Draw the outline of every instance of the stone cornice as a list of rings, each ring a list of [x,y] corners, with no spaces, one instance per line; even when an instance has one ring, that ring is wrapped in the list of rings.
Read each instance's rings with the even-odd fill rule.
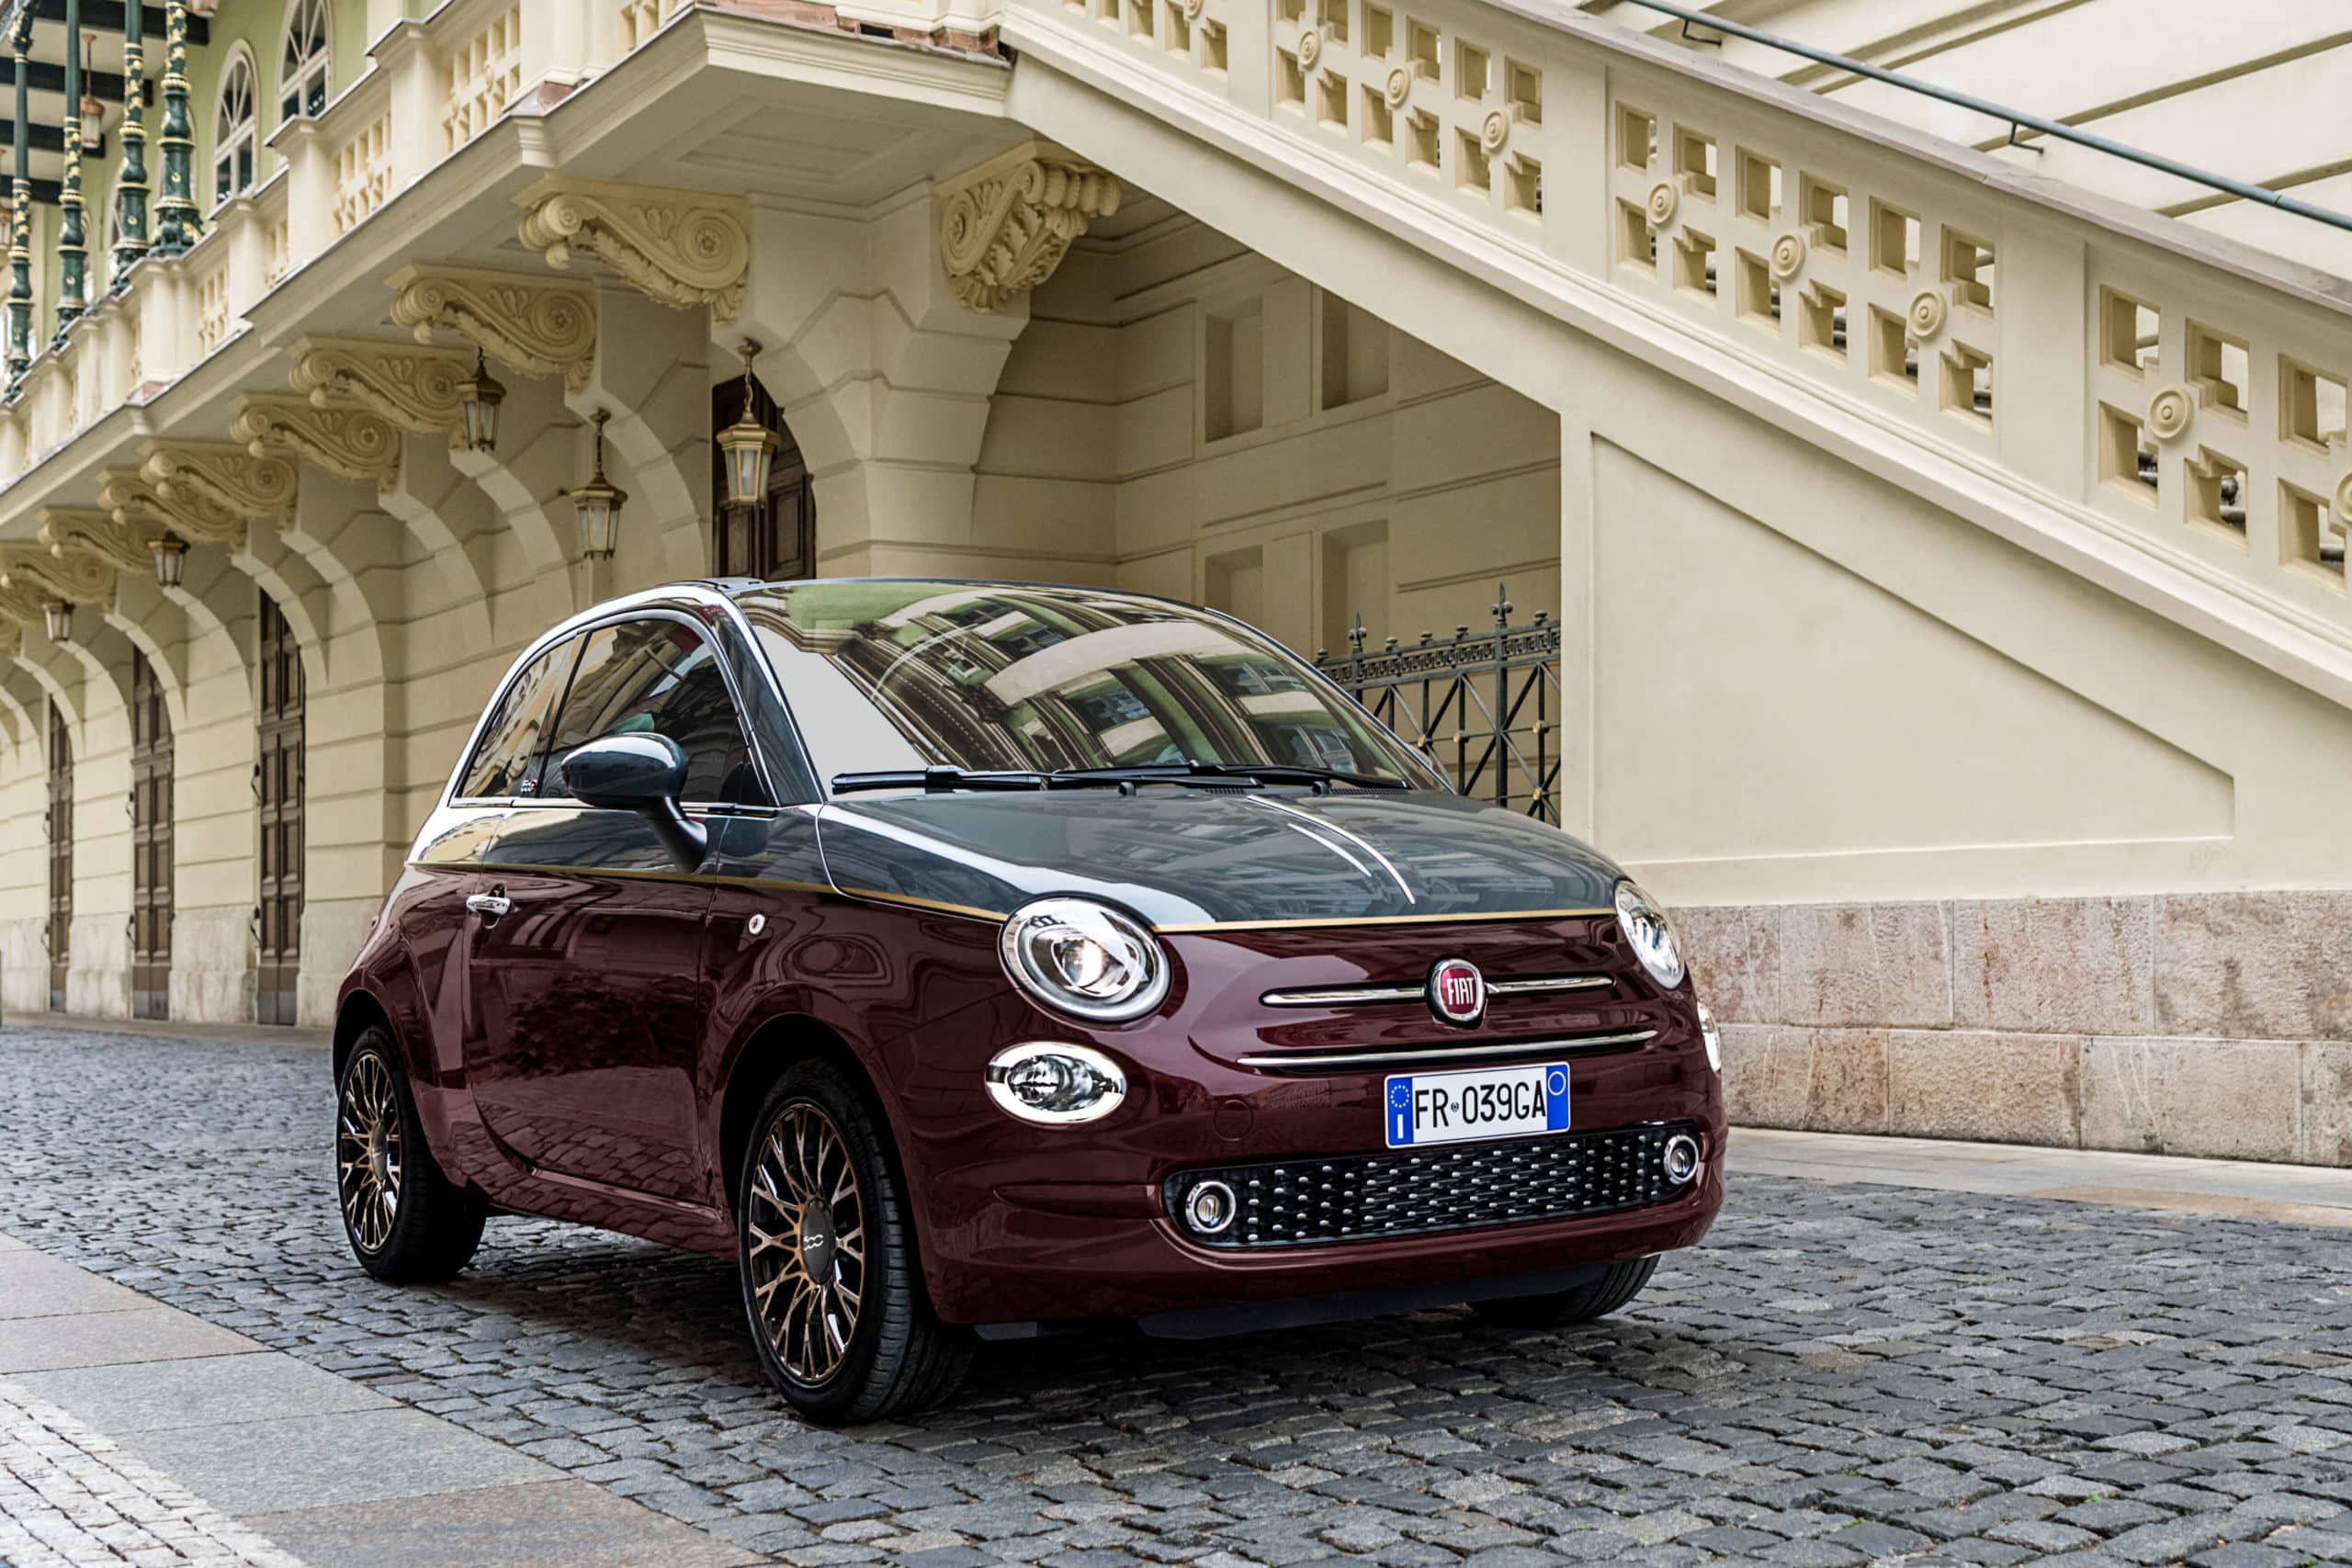
[[[1042,144],[1032,143],[967,175],[942,196],[939,242],[943,264],[956,296],[973,310],[992,311],[1048,278],[1091,220],[1116,213],[1123,191],[1115,176]]]
[[[411,329],[420,343],[431,344],[435,329],[452,333],[523,374],[540,377],[561,376],[571,391],[586,387],[595,348],[596,317],[593,290],[584,285],[483,269],[412,265],[387,279],[394,293],[390,314],[395,323]]]
[[[390,489],[398,479],[401,452],[400,431],[386,418],[366,408],[316,406],[308,398],[288,395],[253,394],[240,400],[232,418],[231,432],[257,458],[288,451],[339,477],[373,481],[380,489]]]
[[[706,193],[549,178],[533,186],[516,198],[527,209],[518,228],[523,244],[544,253],[550,266],[568,270],[577,251],[601,261],[650,299],[678,309],[709,306],[718,321],[732,321],[740,309],[752,251],[745,202]]]
[[[413,433],[427,435],[454,430],[462,420],[458,389],[472,371],[472,357],[463,351],[419,346],[411,343],[311,335],[299,340],[290,350],[289,382],[319,409],[343,405],[365,408]]]

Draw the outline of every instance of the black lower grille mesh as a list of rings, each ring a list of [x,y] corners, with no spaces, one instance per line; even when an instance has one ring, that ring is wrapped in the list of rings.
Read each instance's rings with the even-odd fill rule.
[[[1378,1154],[1259,1163],[1184,1172],[1167,1180],[1164,1198],[1181,1230],[1202,1246],[1242,1249],[1353,1241],[1542,1221],[1634,1208],[1659,1201],[1685,1189],[1666,1177],[1661,1157],[1666,1141],[1679,1133],[1698,1134],[1694,1125],[1677,1122],[1493,1143],[1405,1149]],[[1227,1183],[1238,1199],[1238,1215],[1229,1228],[1216,1235],[1198,1235],[1182,1221],[1184,1201],[1195,1186],[1211,1179]]]

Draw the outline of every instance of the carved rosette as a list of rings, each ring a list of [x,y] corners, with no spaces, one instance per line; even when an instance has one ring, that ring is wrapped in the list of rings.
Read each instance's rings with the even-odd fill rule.
[[[420,347],[407,343],[306,336],[291,349],[290,383],[318,409],[344,406],[364,408],[417,434],[429,435],[454,430],[461,422],[458,388],[471,374],[473,358],[463,351]]]
[[[2174,385],[2161,389],[2152,397],[2146,418],[2147,430],[2160,442],[2169,442],[2187,433],[2194,415],[2195,402],[2184,387]]]
[[[389,420],[368,410],[352,407],[315,407],[307,398],[286,396],[249,396],[240,401],[231,422],[231,432],[257,458],[286,450],[343,478],[374,481],[379,490],[390,490],[399,480],[401,434]]]
[[[1091,220],[1115,214],[1123,194],[1116,178],[1098,169],[1065,158],[1031,157],[982,173],[946,196],[942,207],[941,253],[953,289],[966,305],[977,310],[996,311],[1015,295],[1045,282]]]
[[[158,497],[171,505],[190,508],[209,507],[211,512],[244,519],[279,519],[290,515],[298,495],[298,470],[294,463],[281,455],[255,455],[244,445],[199,442],[161,442],[151,444],[142,472]]]
[[[1793,278],[1804,265],[1807,254],[1806,241],[1802,234],[1792,231],[1781,235],[1774,241],[1770,254],[1769,264],[1770,274],[1777,280],[1784,283]]]
[[[45,600],[61,599],[73,604],[96,604],[107,614],[112,614],[118,569],[106,558],[78,549],[60,554],[36,542],[0,546],[0,581]]]
[[[1671,224],[1679,209],[1679,196],[1677,187],[1669,182],[1660,182],[1652,188],[1646,199],[1645,209],[1650,223],[1656,228],[1663,230]]]
[[[550,266],[568,270],[578,250],[602,262],[653,300],[682,310],[708,305],[718,321],[732,321],[740,309],[750,260],[750,238],[743,203],[704,193],[568,182],[537,186],[521,198],[528,208],[518,231],[523,243],[544,253]]]
[[[37,536],[56,554],[77,553],[100,557],[119,570],[143,573],[152,569],[152,555],[147,542],[164,531],[151,519],[138,518],[119,523],[110,511],[74,508],[60,508],[44,510]]]
[[[1923,291],[1917,295],[1909,306],[1907,314],[1909,326],[1913,336],[1923,342],[1932,339],[1941,331],[1947,317],[1946,303],[1941,292],[1930,289]]]
[[[431,344],[435,329],[450,332],[521,373],[537,377],[562,376],[570,391],[586,389],[595,344],[596,321],[593,292],[584,286],[483,270],[409,266],[391,276],[393,321],[412,330],[419,343]]]
[[[232,509],[220,506],[205,496],[190,493],[179,499],[167,499],[145,474],[136,469],[107,469],[100,474],[99,501],[122,525],[135,527],[143,522],[173,533],[187,542],[218,545],[238,553],[244,549],[247,535],[246,520]]]

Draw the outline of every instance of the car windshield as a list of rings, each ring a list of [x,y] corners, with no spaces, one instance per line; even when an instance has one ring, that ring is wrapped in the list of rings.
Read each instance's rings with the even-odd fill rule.
[[[1433,788],[1435,777],[1376,722],[1284,649],[1238,623],[1169,602],[1089,589],[891,581],[776,583],[737,601],[760,639],[796,715],[819,777],[933,767],[976,772],[1273,767],[1313,770]]]

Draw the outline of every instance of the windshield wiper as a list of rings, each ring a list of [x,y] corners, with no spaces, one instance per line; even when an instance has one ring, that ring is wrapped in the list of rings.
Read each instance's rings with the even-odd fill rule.
[[[929,794],[959,791],[1036,791],[1050,787],[1048,775],[1035,771],[970,771],[950,766],[936,766],[921,769],[841,773],[831,778],[830,786],[834,795],[877,790],[918,789]]]
[[[1057,770],[1051,778],[1123,783],[1182,783],[1196,779],[1245,783],[1308,784],[1322,792],[1335,783],[1373,789],[1410,789],[1408,779],[1291,764],[1187,761],[1180,764],[1144,764],[1124,767]]]

